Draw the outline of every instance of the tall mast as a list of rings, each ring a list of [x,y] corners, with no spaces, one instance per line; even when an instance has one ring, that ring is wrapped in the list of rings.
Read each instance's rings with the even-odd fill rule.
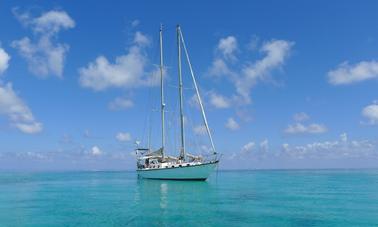
[[[209,137],[214,154],[216,154],[216,152],[215,145],[214,145],[212,137],[211,132],[208,125],[207,119],[204,108],[199,91],[196,81],[194,73],[192,67],[187,49],[185,43],[181,30],[181,29],[179,30],[181,41],[182,42],[186,57],[189,67],[191,75],[193,81],[197,96],[198,100],[201,110],[202,116],[206,129],[207,133]]]
[[[163,27],[161,23],[160,30],[160,71],[161,81],[160,79],[161,85],[161,123],[162,123],[161,127],[162,145],[161,149],[162,151],[162,158],[164,159],[165,140],[165,114],[164,91],[164,82],[163,73],[164,69],[163,62],[163,39],[162,32]]]
[[[180,112],[181,140],[180,158],[184,160],[186,159],[185,146],[185,134],[184,125],[183,102],[183,84],[182,77],[181,58],[181,46],[180,27],[181,26],[177,25],[177,35],[178,55],[178,66],[179,86],[179,92]]]

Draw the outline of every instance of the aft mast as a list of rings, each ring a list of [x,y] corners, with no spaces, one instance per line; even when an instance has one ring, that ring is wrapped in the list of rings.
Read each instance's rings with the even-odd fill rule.
[[[185,142],[184,118],[183,107],[184,103],[183,102],[183,84],[182,77],[181,58],[181,46],[180,27],[181,26],[177,25],[177,37],[178,57],[178,66],[179,86],[179,94],[180,112],[180,116],[181,142],[180,155],[180,159],[184,160],[186,159]]]
[[[164,66],[163,57],[163,39],[162,32],[163,26],[161,23],[159,35],[160,35],[160,70],[161,94],[161,133],[162,139],[161,137],[162,146],[161,148],[162,156],[163,161],[165,156],[164,154],[166,152],[164,151],[165,147],[165,113],[164,90],[164,76],[163,78],[164,71],[163,64]]]

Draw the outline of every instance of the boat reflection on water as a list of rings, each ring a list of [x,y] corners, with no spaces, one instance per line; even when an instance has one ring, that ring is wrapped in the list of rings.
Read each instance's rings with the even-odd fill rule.
[[[206,181],[190,182],[186,181],[142,180],[138,180],[135,195],[135,210],[133,222],[129,224],[143,225],[167,225],[180,224],[179,217],[198,215],[198,219],[207,212],[209,207],[209,196],[213,197],[216,196],[215,187],[210,183]],[[187,219],[185,223],[189,223]]]

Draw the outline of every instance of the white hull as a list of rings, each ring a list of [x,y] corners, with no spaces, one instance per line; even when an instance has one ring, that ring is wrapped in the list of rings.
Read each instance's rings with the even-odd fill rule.
[[[216,167],[219,161],[215,161],[217,162],[203,163],[203,164],[187,166],[170,168],[147,169],[138,169],[137,172],[139,177],[147,179],[152,179],[175,180],[206,180]]]

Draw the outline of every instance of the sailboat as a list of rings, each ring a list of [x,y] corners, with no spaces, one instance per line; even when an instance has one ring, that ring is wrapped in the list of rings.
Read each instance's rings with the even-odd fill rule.
[[[160,102],[161,122],[161,147],[155,151],[150,148],[140,148],[139,145],[136,149],[137,165],[137,173],[140,178],[149,179],[172,180],[199,180],[203,181],[207,179],[211,173],[215,170],[219,162],[219,156],[216,151],[204,108],[195,76],[191,65],[189,56],[181,30],[180,26],[178,24],[176,28],[177,40],[178,62],[179,99],[180,119],[180,148],[178,156],[173,156],[167,155],[165,136],[165,108],[166,106],[164,96],[164,75],[163,50],[163,30],[161,25],[159,33],[160,53],[160,94],[161,98]],[[199,155],[194,155],[187,152],[185,144],[185,125],[183,107],[184,109],[183,90],[182,65],[181,62],[183,48],[196,94],[197,99],[201,112],[202,118],[211,147],[211,156],[206,158]]]

